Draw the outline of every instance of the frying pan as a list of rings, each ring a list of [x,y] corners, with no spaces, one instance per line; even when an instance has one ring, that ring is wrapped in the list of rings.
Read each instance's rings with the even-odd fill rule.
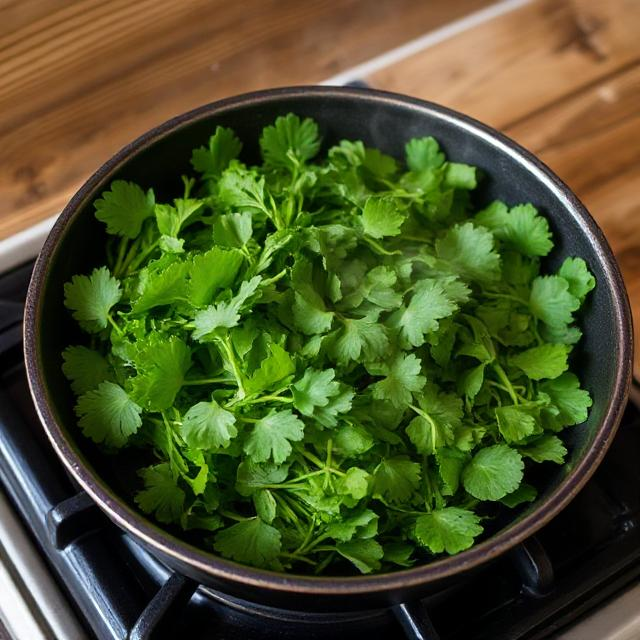
[[[354,88],[301,87],[277,89],[248,94],[216,102],[179,116],[146,133],[112,157],[80,188],[57,220],[36,263],[28,293],[25,318],[25,354],[28,378],[38,414],[56,452],[70,473],[110,518],[170,567],[210,587],[246,600],[292,609],[326,610],[363,609],[420,597],[493,560],[533,534],[556,515],[580,490],[602,459],[615,434],[626,400],[632,372],[632,336],[629,304],[618,267],[603,234],[577,197],[542,163],[512,141],[483,124],[441,106],[394,94]],[[344,138],[358,139],[393,156],[402,157],[404,142],[413,137],[435,135],[450,159],[478,166],[485,175],[477,194],[478,206],[499,197],[509,203],[532,202],[549,218],[556,246],[545,262],[545,269],[556,269],[566,256],[583,256],[598,282],[580,316],[584,335],[572,363],[594,400],[587,423],[567,430],[568,460],[566,465],[548,470],[539,498],[489,538],[460,554],[392,573],[357,577],[310,577],[259,570],[217,557],[149,520],[133,507],[134,476],[128,473],[127,453],[115,465],[80,434],[73,413],[74,400],[61,372],[61,350],[81,339],[63,304],[63,284],[75,274],[86,273],[104,261],[105,228],[94,219],[92,202],[115,179],[135,180],[145,188],[153,186],[160,201],[180,192],[179,175],[190,171],[190,150],[206,141],[218,124],[233,128],[244,142],[243,160],[257,160],[257,140],[262,127],[289,111],[318,121],[326,147]]]

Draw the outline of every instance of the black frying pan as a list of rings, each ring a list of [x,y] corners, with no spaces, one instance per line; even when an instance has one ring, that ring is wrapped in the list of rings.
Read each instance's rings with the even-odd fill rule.
[[[625,403],[632,372],[632,338],[630,310],[622,279],[610,249],[598,226],[575,196],[547,167],[509,139],[476,121],[436,105],[392,94],[360,89],[307,87],[257,92],[213,103],[164,123],[120,151],[86,182],[62,213],[47,240],[35,266],[27,298],[25,322],[25,352],[28,377],[37,410],[55,450],[73,476],[111,519],[141,542],[168,565],[198,581],[234,596],[282,607],[322,610],[357,609],[418,597],[444,585],[449,579],[489,562],[527,538],[557,514],[579,491],[602,459],[616,431]],[[276,117],[291,112],[314,118],[320,126],[326,146],[345,138],[356,139],[401,158],[404,143],[414,136],[435,135],[450,159],[475,165],[485,171],[478,205],[498,197],[511,203],[531,201],[549,218],[557,245],[545,264],[554,270],[567,255],[584,257],[596,277],[597,285],[581,316],[584,337],[572,364],[595,400],[587,423],[568,431],[570,453],[567,465],[549,472],[547,484],[537,500],[493,536],[461,554],[390,574],[356,577],[306,577],[259,570],[224,560],[191,544],[162,529],[132,507],[133,480],[126,463],[114,465],[80,435],[73,413],[73,398],[61,371],[61,349],[77,340],[75,327],[63,305],[63,285],[75,273],[86,273],[103,262],[104,228],[93,218],[93,199],[116,178],[132,179],[145,187],[153,185],[160,200],[179,191],[178,175],[189,170],[190,151],[204,142],[218,124],[233,128],[245,143],[243,158],[249,161],[256,159],[259,131]]]

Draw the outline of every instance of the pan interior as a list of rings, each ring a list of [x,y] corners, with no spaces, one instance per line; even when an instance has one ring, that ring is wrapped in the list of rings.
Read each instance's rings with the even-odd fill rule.
[[[242,159],[247,162],[257,161],[257,139],[262,128],[278,116],[291,112],[316,119],[320,127],[325,149],[343,139],[362,139],[365,144],[402,159],[404,145],[410,138],[431,135],[438,139],[449,159],[477,166],[485,174],[474,200],[478,208],[498,198],[512,204],[531,201],[549,219],[556,247],[544,263],[543,271],[555,270],[566,256],[581,256],[586,260],[598,283],[581,312],[580,324],[585,334],[573,357],[572,368],[579,373],[583,385],[591,392],[594,403],[587,422],[566,432],[569,449],[568,463],[561,467],[545,465],[544,489],[536,502],[520,512],[516,520],[503,523],[507,528],[541,506],[545,499],[593,447],[602,421],[612,400],[619,375],[617,367],[621,330],[611,278],[606,268],[596,229],[584,224],[571,203],[508,148],[494,142],[489,136],[429,107],[357,92],[300,92],[278,94],[270,99],[248,100],[200,112],[196,118],[174,127],[161,137],[134,144],[122,161],[115,162],[96,175],[64,215],[66,222],[42,276],[40,325],[36,334],[38,358],[49,407],[69,444],[118,495],[132,505],[131,497],[139,482],[133,471],[141,463],[136,452],[120,454],[117,464],[80,435],[73,411],[74,399],[61,372],[61,352],[68,344],[83,344],[83,337],[63,305],[63,286],[74,274],[85,273],[104,262],[104,226],[93,217],[93,201],[113,179],[133,180],[145,188],[154,187],[159,202],[181,194],[180,173],[191,173],[190,161],[191,149],[204,143],[218,124],[233,128],[244,143]]]

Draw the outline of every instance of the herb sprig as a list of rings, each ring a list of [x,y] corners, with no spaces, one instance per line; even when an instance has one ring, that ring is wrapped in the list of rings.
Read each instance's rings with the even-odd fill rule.
[[[249,167],[238,159],[243,145],[233,131],[219,126],[206,145],[193,151],[192,164],[199,179],[184,176],[182,194],[171,202],[157,203],[153,190],[117,179],[94,206],[109,235],[106,264],[65,284],[65,304],[88,338],[63,352],[63,370],[78,398],[76,412],[82,433],[116,456],[124,446],[148,450],[156,462],[140,470],[141,486],[134,497],[138,507],[162,523],[198,532],[203,545],[228,558],[258,567],[319,573],[343,571],[348,562],[363,573],[407,566],[439,553],[455,554],[471,546],[498,513],[536,499],[536,489],[527,481],[531,467],[543,463],[563,464],[567,451],[560,432],[586,420],[591,398],[568,368],[568,358],[581,333],[573,318],[595,282],[582,258],[567,258],[557,273],[541,274],[540,261],[554,246],[548,222],[530,203],[510,207],[498,201],[477,212],[469,198],[479,179],[475,167],[449,161],[431,136],[408,141],[405,165],[359,141],[341,141],[317,161],[321,140],[316,122],[290,114],[265,128],[260,139],[262,165]]]

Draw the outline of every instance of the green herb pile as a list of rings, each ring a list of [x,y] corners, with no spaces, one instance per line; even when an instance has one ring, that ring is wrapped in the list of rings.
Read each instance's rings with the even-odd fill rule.
[[[135,500],[140,509],[227,558],[267,569],[332,573],[385,571],[466,549],[507,510],[537,497],[530,473],[540,462],[562,464],[567,452],[559,433],[586,420],[591,398],[568,368],[568,356],[581,335],[573,317],[595,282],[582,258],[567,258],[556,274],[540,275],[540,260],[554,247],[548,223],[530,203],[510,207],[499,201],[477,212],[469,199],[479,177],[474,167],[447,161],[434,138],[412,139],[406,145],[406,165],[360,142],[342,141],[319,159],[320,139],[316,122],[289,114],[264,129],[260,138],[262,165],[248,167],[238,159],[242,144],[231,130],[218,127],[206,146],[193,150],[192,165],[199,178],[184,177],[179,198],[158,204],[153,191],[119,179],[95,203],[95,214],[110,234],[106,264],[65,284],[65,304],[87,335],[85,343],[65,349],[63,369],[78,397],[75,410],[82,433],[114,454],[126,446],[146,450],[149,465],[141,469]]]

